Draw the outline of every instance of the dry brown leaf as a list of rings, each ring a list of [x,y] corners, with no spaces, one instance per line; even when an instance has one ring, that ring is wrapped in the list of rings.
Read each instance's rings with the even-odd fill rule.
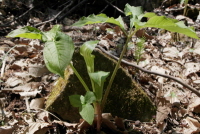
[[[154,37],[147,34],[144,29],[141,29],[137,31],[135,35],[139,38],[145,38],[143,39],[148,40],[149,39],[150,40],[154,39]]]
[[[35,109],[36,111],[39,107],[39,109],[43,109],[44,107],[45,98],[35,98],[37,99],[32,99],[30,105],[30,109]]]

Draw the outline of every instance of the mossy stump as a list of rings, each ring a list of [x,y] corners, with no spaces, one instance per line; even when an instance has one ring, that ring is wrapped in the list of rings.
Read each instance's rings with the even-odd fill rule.
[[[114,116],[117,116],[123,118],[135,120],[148,121],[152,118],[152,115],[155,115],[155,108],[153,104],[149,98],[139,86],[123,68],[120,68],[118,71],[113,83],[109,96],[103,112],[106,113],[110,113]],[[80,94],[85,95],[85,90],[81,83],[80,83],[78,79],[73,72],[71,68],[67,67],[65,74],[65,79],[61,78],[58,79],[49,96],[46,102],[46,110],[47,110],[59,116],[61,119],[66,120],[73,122],[77,122],[80,118],[80,116],[78,112],[78,108],[72,107],[69,101],[69,96],[75,94]],[[116,64],[116,62],[101,52],[96,50],[92,53],[95,55],[95,71],[104,71],[111,72],[110,77],[112,73]],[[79,49],[76,49],[72,60],[74,66],[83,78],[86,83],[91,87],[90,81],[87,72],[85,63],[83,57],[79,53]],[[104,84],[105,88],[110,78],[109,76],[106,83]]]

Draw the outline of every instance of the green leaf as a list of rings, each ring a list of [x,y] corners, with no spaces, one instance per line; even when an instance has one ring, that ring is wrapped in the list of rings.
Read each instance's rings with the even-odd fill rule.
[[[91,14],[93,15],[89,15],[88,17],[83,17],[77,22],[72,25],[72,26],[76,26],[81,27],[88,24],[103,23],[109,18],[104,14],[101,14],[97,15]]]
[[[109,72],[99,71],[98,72],[90,73],[89,74],[90,77],[95,84],[94,85],[94,89],[95,89],[94,91],[96,96],[96,100],[99,101],[101,101],[103,92],[104,83],[106,79],[109,75]]]
[[[59,25],[54,25],[52,29],[50,31],[44,32],[43,33],[42,40],[46,42],[47,41],[53,41],[55,39],[57,32],[61,31],[61,26]]]
[[[87,93],[86,91],[85,99],[85,103],[91,104],[92,103],[96,100],[95,94],[93,92],[89,91]]]
[[[81,106],[83,107],[79,108],[79,112],[82,118],[86,121],[91,125],[92,125],[94,118],[94,109],[92,105],[87,103],[87,104]]]
[[[80,95],[73,95],[69,96],[69,98],[70,102],[73,107],[81,107],[82,106],[80,98]]]
[[[144,14],[144,17],[150,18],[158,15],[155,15],[157,14],[150,12],[148,12]]]
[[[111,23],[119,26],[120,28],[125,29],[125,28],[122,18],[120,17],[116,19],[115,20],[112,16],[111,18],[108,17],[104,14],[100,14],[96,15],[92,14],[92,15],[87,16],[89,17],[83,17],[77,22],[72,25],[73,26],[77,26],[81,27],[88,24],[103,23]]]
[[[65,69],[70,62],[71,61],[74,50],[74,45],[72,39],[67,35],[61,32],[57,31],[56,34],[56,35],[53,40],[54,41],[48,41],[45,43],[44,52],[44,57],[45,63],[48,69],[53,73],[58,74],[62,77],[64,78],[64,73]]]
[[[165,17],[166,16],[154,16],[150,18],[147,22],[142,24],[138,23],[135,23],[136,28],[139,29],[147,27],[151,27],[160,28],[173,32],[181,33],[193,38],[199,39],[195,32],[193,27],[189,27],[185,26],[186,25],[182,22],[179,22],[178,20]],[[144,16],[146,16],[145,14]]]
[[[95,83],[99,85],[100,86],[104,83],[106,79],[109,75],[109,72],[99,71],[98,72],[90,73],[89,74],[89,75]]]
[[[99,41],[89,41],[85,42],[81,47],[80,50],[80,54],[83,56],[86,63],[88,73],[94,72],[94,60],[95,56],[91,54],[94,49]]]
[[[33,39],[38,39],[42,40],[42,32],[36,28],[29,26],[25,26],[27,27],[20,28],[13,31],[9,33],[6,37],[19,37]]]
[[[141,6],[136,7],[132,6],[131,6],[127,3],[125,6],[125,7],[124,11],[126,16],[130,16],[129,15],[133,17],[135,16],[139,16],[139,15],[143,14],[143,11]]]
[[[132,28],[134,26],[135,22],[140,22],[143,16],[143,11],[141,6],[136,7],[132,6],[131,7],[128,3],[127,5],[126,3],[124,11],[126,16],[130,16],[130,27]]]
[[[120,23],[120,27],[121,29],[125,29],[125,25],[123,20],[121,16],[120,16],[116,19],[114,19]]]
[[[86,104],[85,99],[86,98],[82,95],[81,94],[80,99],[82,105]]]
[[[125,26],[123,21],[120,15],[117,19],[115,19],[112,17],[107,19],[105,22],[114,24],[120,27],[121,29],[125,29]]]

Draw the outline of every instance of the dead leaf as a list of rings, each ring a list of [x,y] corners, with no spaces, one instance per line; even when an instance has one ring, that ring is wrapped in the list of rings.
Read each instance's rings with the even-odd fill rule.
[[[149,36],[145,31],[144,29],[141,29],[137,31],[135,35],[139,38],[145,38],[143,39],[148,40],[148,39],[151,40],[155,38],[153,36]]]
[[[39,109],[43,109],[44,108],[44,104],[45,98],[35,98],[37,99],[32,99],[30,105],[30,109],[35,109],[36,111],[39,107]]]

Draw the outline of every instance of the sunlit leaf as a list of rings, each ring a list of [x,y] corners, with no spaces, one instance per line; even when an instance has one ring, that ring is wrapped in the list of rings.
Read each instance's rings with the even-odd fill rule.
[[[91,14],[93,15],[89,15],[88,17],[83,17],[77,22],[72,25],[73,26],[77,26],[81,27],[88,24],[103,23],[109,18],[104,14],[101,14],[97,15]]]
[[[45,63],[48,69],[52,72],[56,74],[58,74],[62,77],[64,77],[64,73],[65,69],[70,62],[71,61],[74,50],[74,45],[72,39],[67,35],[63,33],[58,31],[57,33],[56,31],[56,35],[53,41],[48,41],[45,43],[44,52],[44,57]]]
[[[13,31],[9,33],[6,37],[19,37],[33,39],[38,39],[42,40],[42,32],[36,28],[29,26],[25,26],[27,27],[20,28]]]
[[[60,31],[61,31],[61,26],[59,25],[54,25],[50,31],[44,32],[43,33],[42,40],[45,41],[53,41],[56,36],[57,32]]]
[[[103,23],[111,23],[119,26],[120,28],[124,29],[124,24],[121,17],[117,18],[119,19],[115,19],[112,17],[108,17],[104,14],[100,14],[96,15],[92,14],[92,15],[87,16],[89,17],[83,17],[77,22],[72,25],[73,26],[78,26],[80,27],[88,24]]]
[[[126,16],[130,16],[130,27],[132,28],[134,26],[135,22],[140,22],[143,16],[143,11],[141,6],[136,7],[132,6],[131,7],[128,3],[127,5],[126,3],[124,11]]]
[[[175,19],[168,18],[164,16],[154,16],[150,18],[147,22],[142,24],[140,23],[135,23],[136,28],[138,29],[148,27],[152,27],[164,29],[169,31],[174,32],[181,33],[193,38],[199,39],[195,32],[193,27],[189,27],[185,26],[185,24],[184,23],[179,21]]]
[[[91,54],[94,49],[99,41],[88,41],[86,42],[82,45],[80,49],[80,53],[84,58],[87,68],[88,73],[94,72],[94,60],[95,56]]]

